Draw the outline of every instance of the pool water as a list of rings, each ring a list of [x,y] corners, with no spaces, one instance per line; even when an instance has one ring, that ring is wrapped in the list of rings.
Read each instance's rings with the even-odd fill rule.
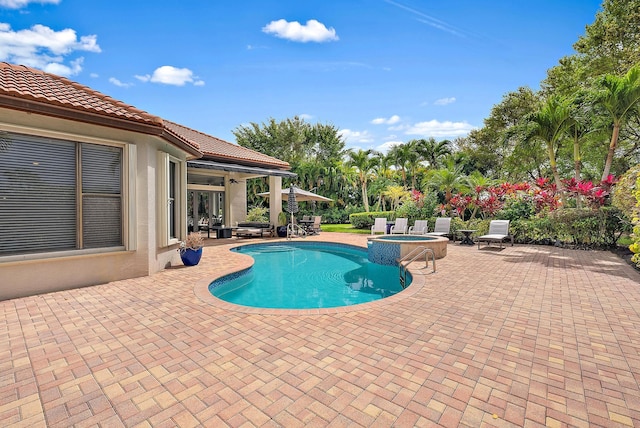
[[[213,295],[225,301],[245,306],[268,308],[297,309],[328,308],[353,305],[381,299],[397,293],[402,290],[399,280],[398,266],[379,265],[368,261],[367,250],[341,244],[317,243],[278,243],[276,244],[261,244],[238,247],[234,251],[252,256],[255,261],[252,267],[238,274],[234,274],[218,279],[210,284],[209,289]]]

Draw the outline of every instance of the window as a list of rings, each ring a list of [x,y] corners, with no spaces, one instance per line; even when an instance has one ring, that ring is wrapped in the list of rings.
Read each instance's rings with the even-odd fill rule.
[[[158,178],[159,210],[158,216],[159,228],[158,226],[159,236],[158,243],[159,247],[165,247],[178,242],[181,235],[182,227],[183,223],[182,219],[186,216],[186,209],[184,209],[182,183],[186,182],[182,175],[184,170],[184,163],[164,152],[158,152]]]
[[[0,136],[0,234],[0,256],[8,255],[122,246],[123,209],[122,202],[123,148],[84,143],[12,133],[3,132]]]
[[[178,235],[179,226],[176,221],[179,217],[179,212],[177,212],[179,205],[176,200],[176,193],[177,185],[176,181],[178,178],[177,172],[178,166],[176,162],[171,159],[169,161],[169,180],[168,184],[169,194],[169,239],[177,239]]]
[[[81,144],[82,174],[82,222],[83,238],[82,242],[84,248],[95,248],[117,246],[122,245],[122,149],[113,147],[90,144]]]

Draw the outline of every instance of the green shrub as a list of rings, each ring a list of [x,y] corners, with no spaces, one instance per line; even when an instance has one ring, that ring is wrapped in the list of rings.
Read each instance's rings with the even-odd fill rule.
[[[510,223],[510,232],[514,237],[514,241],[520,243],[531,244],[550,245],[555,243],[556,241],[555,231],[551,220],[547,215],[545,217],[515,220]]]
[[[636,200],[636,203],[633,212],[632,220],[634,225],[632,236],[634,242],[628,247],[634,254],[632,260],[640,269],[640,175],[636,181],[635,189],[633,190],[633,194]]]
[[[247,221],[262,222],[268,222],[269,218],[267,217],[268,209],[265,207],[253,207],[248,211],[246,219]]]
[[[631,218],[637,202],[634,192],[638,187],[640,176],[640,165],[636,165],[630,169],[620,177],[618,183],[614,186],[611,199],[612,205],[622,210],[624,214]]]
[[[596,210],[588,209],[566,209],[557,210],[549,214],[557,241],[581,248],[608,248],[615,247],[621,234],[630,230],[630,224],[621,211],[614,207],[602,207]]]
[[[520,199],[510,198],[505,203],[505,205],[501,211],[497,215],[499,218],[512,221],[531,218],[535,213],[535,205],[530,201],[524,199]]]
[[[395,218],[407,218],[410,225],[414,224],[416,220],[426,220],[432,218],[437,205],[438,205],[437,195],[434,193],[430,193],[423,195],[419,202],[412,200],[405,201],[395,212]]]

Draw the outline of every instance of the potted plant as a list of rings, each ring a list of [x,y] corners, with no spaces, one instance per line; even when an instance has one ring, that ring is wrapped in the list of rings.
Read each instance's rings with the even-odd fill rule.
[[[286,237],[287,235],[287,230],[288,214],[285,212],[280,212],[278,215],[278,226],[276,230],[277,235],[280,237]]]
[[[180,242],[180,246],[178,250],[181,258],[185,266],[193,266],[198,264],[201,258],[202,254],[202,250],[204,243],[204,241],[199,232],[192,232],[187,235],[185,241]]]

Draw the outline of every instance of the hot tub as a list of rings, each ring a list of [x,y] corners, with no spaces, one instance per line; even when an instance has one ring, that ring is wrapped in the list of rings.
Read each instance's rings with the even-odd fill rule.
[[[379,235],[368,238],[368,258],[370,262],[386,265],[396,265],[398,260],[411,252],[418,247],[425,247],[433,250],[436,259],[440,259],[446,256],[449,239],[444,237],[421,235]]]

